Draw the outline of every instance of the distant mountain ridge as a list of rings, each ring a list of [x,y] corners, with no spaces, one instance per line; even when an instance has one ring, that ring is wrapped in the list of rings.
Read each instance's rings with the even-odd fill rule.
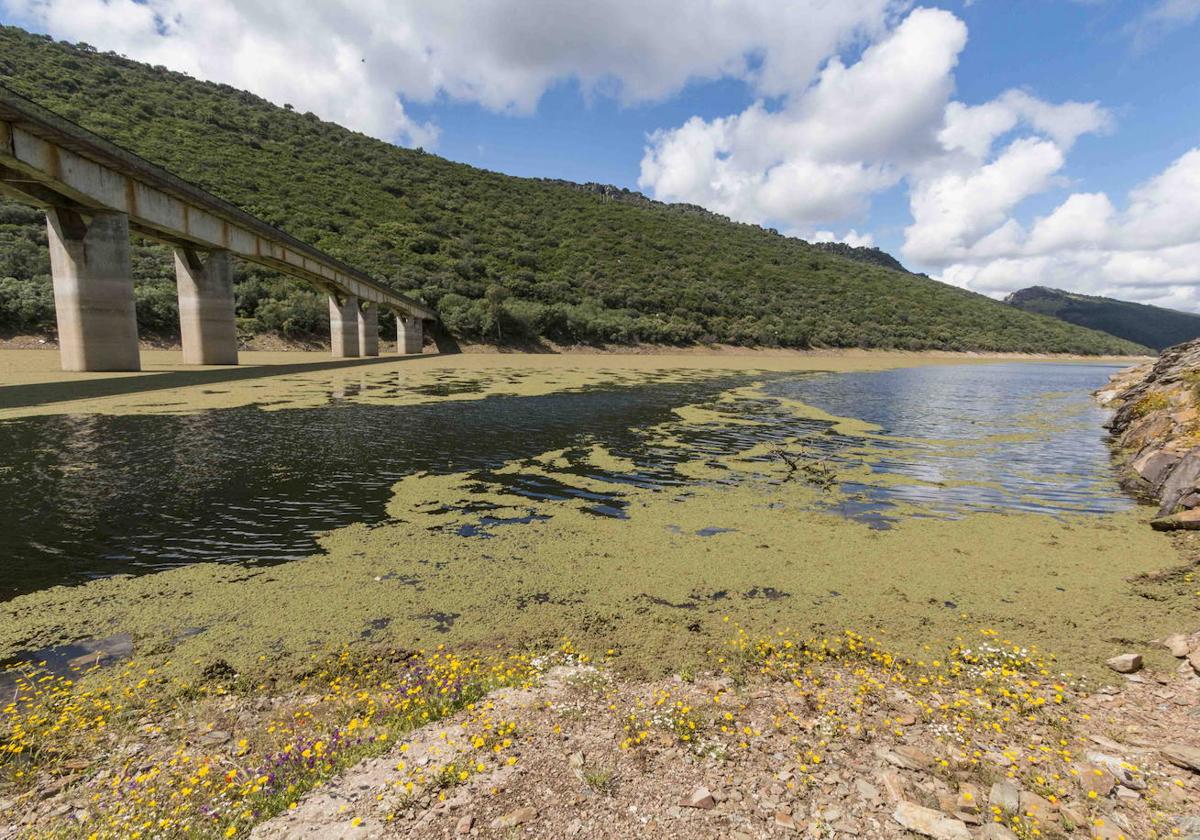
[[[1007,296],[1005,302],[1024,311],[1056,317],[1068,323],[1101,331],[1160,351],[1166,348],[1200,336],[1200,315],[1193,314],[1171,309],[1098,296],[1092,296],[1039,286],[1022,289]]]

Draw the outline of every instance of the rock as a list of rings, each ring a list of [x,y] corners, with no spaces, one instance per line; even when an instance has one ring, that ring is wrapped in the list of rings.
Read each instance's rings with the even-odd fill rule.
[[[1200,451],[1193,449],[1184,456],[1172,470],[1162,485],[1160,492],[1161,507],[1158,511],[1161,517],[1175,512],[1181,499],[1195,491],[1200,483]],[[1190,510],[1177,514],[1177,518],[1188,523],[1191,528],[1200,528],[1200,513],[1194,518],[1182,519]]]
[[[1140,794],[1135,790],[1128,788],[1123,785],[1117,785],[1115,792],[1116,799],[1126,802],[1132,802],[1140,799]]]
[[[1150,524],[1153,529],[1160,531],[1193,530],[1200,530],[1200,509],[1194,508],[1177,514],[1161,516],[1151,520]]]
[[[1094,821],[1091,827],[1091,837],[1095,840],[1130,840],[1130,835],[1124,831],[1117,825],[1101,818]]]
[[[1020,807],[1020,790],[1016,784],[1008,780],[997,781],[992,785],[989,794],[989,805],[993,808],[997,807],[1007,813],[1013,814],[1017,813]]]
[[[981,840],[1019,840],[1016,834],[1005,826],[994,822],[986,825],[980,834]]]
[[[968,814],[977,814],[981,808],[981,795],[979,789],[973,784],[969,783],[965,783],[960,786],[956,804],[955,810]]]
[[[461,817],[457,822],[455,828],[455,834],[460,835],[465,835],[470,833],[474,824],[474,817],[468,814]]]
[[[1196,674],[1200,674],[1200,646],[1198,646],[1188,654],[1187,661],[1190,665]]]
[[[902,776],[896,772],[891,770],[884,770],[879,775],[879,779],[885,790],[892,801],[899,802],[905,800],[907,793],[907,786]]]
[[[1086,813],[1077,805],[1065,804],[1061,804],[1059,809],[1061,817],[1069,824],[1068,828],[1079,827],[1086,825],[1087,819]]]
[[[1162,644],[1171,654],[1177,658],[1186,658],[1193,647],[1193,642],[1190,636],[1186,634],[1178,633],[1166,637],[1162,640]]]
[[[934,765],[934,759],[930,756],[917,748],[907,745],[900,745],[891,750],[882,752],[881,757],[893,765],[910,770],[922,770]]]
[[[690,795],[679,802],[680,806],[706,810],[710,810],[715,807],[716,803],[712,793],[706,787],[697,787]]]
[[[1173,469],[1177,466],[1180,458],[1177,454],[1160,450],[1156,450],[1147,453],[1134,460],[1130,466],[1136,473],[1148,483],[1154,492],[1160,487]]]
[[[1021,791],[1019,797],[1019,814],[1026,816],[1032,816],[1044,820],[1049,818],[1057,808],[1054,804],[1036,794],[1029,791]]]
[[[1141,655],[1136,653],[1126,653],[1111,658],[1106,661],[1106,665],[1115,672],[1123,674],[1130,674],[1141,670],[1143,663],[1143,659]]]
[[[1106,797],[1117,787],[1117,782],[1113,775],[1103,768],[1089,764],[1082,764],[1077,766],[1079,784],[1084,793],[1094,792],[1098,797]]]
[[[493,828],[511,828],[531,821],[537,817],[537,810],[530,806],[524,806],[493,820],[492,825]]]
[[[1161,750],[1163,757],[1176,766],[1200,773],[1200,748],[1193,747],[1181,744],[1171,744]]]
[[[878,798],[879,792],[875,786],[863,779],[856,779],[854,783],[855,789],[862,798],[869,800],[874,800]]]
[[[936,840],[970,840],[971,833],[965,824],[942,813],[910,802],[904,801],[897,805],[893,818],[908,830]]]
[[[774,814],[774,821],[775,825],[788,829],[792,829],[795,828],[795,822],[793,818],[790,814],[781,811]]]
[[[574,818],[567,826],[565,830],[565,835],[569,837],[575,836],[582,832],[583,829],[582,822],[579,818]]]
[[[199,739],[200,743],[207,746],[218,746],[225,743],[230,740],[231,736],[228,732],[221,730],[211,730],[202,734]]]
[[[1113,776],[1116,781],[1128,788],[1136,790],[1144,790],[1147,786],[1146,780],[1131,769],[1132,764],[1117,757],[1094,751],[1087,751],[1086,756],[1087,761],[1104,769]]]

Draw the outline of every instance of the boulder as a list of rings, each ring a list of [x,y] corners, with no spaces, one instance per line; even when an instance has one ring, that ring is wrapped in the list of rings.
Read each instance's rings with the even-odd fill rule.
[[[1156,450],[1147,453],[1134,460],[1131,466],[1134,471],[1149,484],[1152,491],[1156,493],[1166,480],[1171,472],[1181,459],[1179,454],[1160,450]]]
[[[688,796],[680,800],[679,804],[684,807],[706,810],[710,810],[715,807],[716,802],[712,793],[706,788],[702,786],[697,788]]]
[[[1161,750],[1162,755],[1171,763],[1179,767],[1200,773],[1200,748],[1179,744],[1171,744]]]
[[[986,825],[983,829],[980,835],[981,840],[1019,840],[1016,834],[1010,829],[1003,825],[994,822]]]
[[[537,817],[537,810],[529,806],[524,806],[493,820],[492,825],[493,828],[510,828],[530,822]]]
[[[970,831],[964,823],[935,810],[906,801],[898,804],[893,816],[895,820],[907,829],[923,836],[943,840],[971,840]]]
[[[1162,644],[1172,655],[1178,658],[1186,658],[1194,647],[1200,647],[1200,642],[1195,641],[1192,637],[1186,634],[1173,634],[1163,639]]]
[[[1159,516],[1166,516],[1176,513],[1180,500],[1200,489],[1200,449],[1193,449],[1184,456],[1170,473],[1161,488]]]
[[[1106,665],[1112,670],[1118,673],[1125,674],[1130,674],[1139,671],[1143,665],[1143,659],[1141,655],[1137,653],[1126,653],[1111,658],[1106,661]]]
[[[989,797],[989,805],[994,808],[998,808],[1007,813],[1018,813],[1020,806],[1020,790],[1016,784],[1008,780],[1003,780],[995,783],[991,786]]]
[[[1152,528],[1159,531],[1194,530],[1200,530],[1200,508],[1195,508],[1175,514],[1159,516],[1150,522]]]

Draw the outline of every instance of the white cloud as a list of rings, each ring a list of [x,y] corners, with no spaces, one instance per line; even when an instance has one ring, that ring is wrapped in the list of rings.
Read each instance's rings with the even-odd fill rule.
[[[892,8],[905,0],[806,0],[782,4],[769,0],[607,0],[358,0],[352,3],[291,0],[0,0],[0,9],[59,38],[86,41],[100,48],[254,91],[279,104],[286,102],[380,137],[422,144],[435,139],[436,127],[414,122],[401,102],[427,102],[443,95],[498,111],[531,112],[547,88],[565,79],[577,79],[588,94],[607,93],[626,103],[660,99],[680,90],[689,80],[731,76],[745,80],[766,96],[776,95],[796,83],[806,83],[825,59],[841,47],[884,30]]]
[[[866,49],[857,63],[847,66],[834,56],[810,87],[803,79],[781,108],[772,112],[760,101],[739,114],[709,121],[694,118],[678,128],[654,134],[642,162],[639,184],[664,200],[696,202],[743,220],[763,223],[777,219],[795,231],[811,223],[840,219],[862,211],[869,195],[895,185],[902,176],[902,166],[938,150],[936,129],[953,85],[952,70],[966,39],[966,27],[950,13],[922,8],[909,14],[891,33]]]
[[[825,230],[817,231],[809,237],[809,241],[821,243],[828,242],[840,242],[855,247],[874,247],[875,243],[874,236],[869,233],[860,233],[856,230],[852,229],[841,235],[837,235],[833,231]]]
[[[1131,190],[1125,210],[1118,211],[1107,195],[1099,193],[1073,193],[1049,214],[1034,221],[1028,232],[1012,218],[973,245],[959,249],[944,268],[939,279],[989,294],[1002,294],[1034,283],[1188,309],[1200,309],[1200,146],[1179,157],[1162,172]]]
[[[1056,105],[1042,101],[1023,91],[1010,89],[996,99],[978,106],[971,106],[952,101],[946,109],[944,126],[939,133],[940,142],[948,150],[960,150],[981,160],[988,156],[996,139],[1022,125],[1050,138],[1062,149],[1069,149],[1080,135],[1111,130],[1112,116],[1097,103],[1068,102]]]
[[[917,178],[911,192],[912,225],[907,229],[903,252],[906,258],[923,264],[936,265],[960,257],[1005,222],[1009,212],[1025,198],[1045,190],[1066,159],[1053,141],[1031,138],[1014,140],[994,162],[960,171],[953,169],[933,175]],[[986,250],[996,250],[993,242]]]
[[[1135,50],[1144,50],[1174,30],[1188,26],[1200,19],[1200,0],[1157,0],[1131,21],[1125,31],[1132,37]]]

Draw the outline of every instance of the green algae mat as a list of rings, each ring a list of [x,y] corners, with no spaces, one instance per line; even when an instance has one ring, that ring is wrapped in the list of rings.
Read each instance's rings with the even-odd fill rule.
[[[314,383],[272,382],[272,406],[248,407],[255,411],[335,411],[349,401],[391,407],[399,424],[410,406],[439,403],[450,424],[468,401],[518,401],[573,391],[636,389],[711,379],[719,386],[700,401],[680,403],[655,421],[626,430],[639,444],[581,429],[571,445],[492,460],[485,469],[419,469],[388,485],[379,515],[325,531],[307,557],[276,564],[203,562],[143,575],[121,575],[26,593],[8,601],[0,621],[0,656],[128,634],[140,658],[155,657],[177,671],[201,670],[221,661],[242,672],[288,672],[316,653],[350,643],[409,647],[503,645],[541,649],[565,638],[632,671],[652,673],[689,668],[728,635],[727,618],[762,633],[785,627],[804,637],[862,631],[914,656],[990,628],[1057,656],[1063,671],[1095,674],[1108,655],[1197,623],[1200,601],[1183,558],[1168,538],[1145,527],[1146,513],[1121,496],[1091,449],[1066,462],[1050,458],[1097,419],[1081,406],[1087,391],[1030,385],[1030,404],[1005,408],[1016,419],[962,433],[972,423],[942,409],[936,433],[907,434],[883,424],[808,403],[790,384],[828,360],[751,362],[730,383],[731,366],[604,359],[605,364],[478,362],[442,369],[428,362],[401,381],[384,365],[372,375],[390,378],[390,392],[365,387],[314,408]],[[1045,470],[1001,461],[1045,447]],[[987,365],[969,368],[994,386],[1006,372]],[[861,399],[864,409],[887,384],[867,379]],[[881,364],[877,356],[865,368],[913,365],[912,357]],[[839,376],[824,373],[817,394]]]

